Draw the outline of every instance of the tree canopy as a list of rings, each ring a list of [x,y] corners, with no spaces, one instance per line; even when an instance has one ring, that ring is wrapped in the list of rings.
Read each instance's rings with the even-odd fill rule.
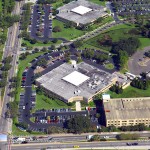
[[[137,48],[139,48],[140,44],[140,42],[138,38],[134,37],[131,37],[127,39],[122,39],[117,42],[113,44],[112,49],[111,51],[116,54],[120,53],[118,52],[121,51],[126,51],[129,56],[130,56],[136,52]]]
[[[71,120],[68,120],[66,124],[66,128],[67,128],[69,132],[76,133],[88,132],[91,126],[91,124],[90,119],[86,116],[82,116],[79,115],[75,116],[76,117],[69,119]]]

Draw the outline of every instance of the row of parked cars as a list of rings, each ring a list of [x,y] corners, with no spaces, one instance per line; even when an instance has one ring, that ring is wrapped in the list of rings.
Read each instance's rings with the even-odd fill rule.
[[[26,79],[28,68],[29,67],[26,67],[22,75],[22,80],[21,87],[25,87]]]
[[[37,110],[36,113],[43,112],[69,112],[73,111],[69,108],[68,108],[54,109],[54,108],[52,109],[47,110],[43,109]]]
[[[44,124],[51,123],[62,123],[69,119],[73,117],[74,116],[69,115],[71,116],[67,115],[60,115],[58,116],[54,116],[40,117],[35,117],[35,123],[40,123]]]

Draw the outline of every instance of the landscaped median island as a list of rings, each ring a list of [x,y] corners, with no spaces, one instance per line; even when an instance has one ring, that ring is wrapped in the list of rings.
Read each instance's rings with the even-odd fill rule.
[[[50,47],[52,45],[57,45],[61,44],[62,41],[61,40],[57,40],[57,38],[55,43],[55,41],[53,42],[54,41],[49,41],[46,43],[44,43],[40,41],[36,41],[36,43],[34,44],[30,43],[28,40],[24,40],[23,38],[22,42],[22,46],[25,47],[40,47],[45,46],[43,47],[48,46]]]

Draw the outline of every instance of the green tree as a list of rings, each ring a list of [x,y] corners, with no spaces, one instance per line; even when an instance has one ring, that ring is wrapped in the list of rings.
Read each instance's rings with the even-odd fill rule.
[[[61,27],[60,26],[56,26],[53,28],[53,32],[61,32]]]
[[[121,69],[124,68],[127,63],[128,59],[128,55],[126,51],[119,51],[118,56],[118,62],[120,63],[118,63]]]
[[[78,40],[77,42],[76,40],[73,44],[75,48],[81,47],[83,43],[82,42]]]
[[[96,22],[97,23],[101,23],[103,21],[103,17],[101,17],[97,19]]]
[[[91,126],[91,123],[89,118],[85,116],[82,116],[78,115],[76,116],[73,118],[72,118],[66,122],[66,128],[67,128],[69,132],[76,133],[88,132]]]
[[[2,79],[7,78],[8,72],[6,71],[4,71],[1,73],[1,77]]]
[[[68,132],[64,129],[60,127],[54,126],[49,126],[47,130],[48,135],[49,134],[58,133],[65,133]]]
[[[57,43],[58,41],[59,40],[55,38],[51,41],[54,43]]]
[[[44,68],[47,64],[47,60],[44,58],[42,58],[37,62],[37,66],[44,66]]]
[[[3,71],[7,71],[11,69],[9,68],[13,67],[8,63],[4,64],[4,66],[2,68]]]
[[[0,79],[0,88],[5,87],[7,82],[6,79],[2,79],[1,81]]]
[[[138,134],[126,134],[120,133],[122,134],[117,135],[117,139],[120,140],[136,140],[140,137],[139,136]]]
[[[11,91],[9,94],[10,97],[14,97],[16,95],[16,91]]]
[[[51,49],[54,50],[55,49],[55,45],[51,45]]]
[[[18,78],[19,77],[13,77],[9,80],[12,82],[17,82]]]
[[[3,63],[10,63],[12,61],[12,57],[11,56],[7,56],[9,57],[4,58]]]
[[[92,50],[85,50],[83,53],[83,57],[90,59],[94,57],[94,51]]]
[[[10,111],[11,117],[13,118],[17,117],[18,113],[18,105],[16,101],[12,101],[14,102],[9,102],[8,106]]]
[[[91,141],[100,141],[100,135],[93,135],[90,140]]]

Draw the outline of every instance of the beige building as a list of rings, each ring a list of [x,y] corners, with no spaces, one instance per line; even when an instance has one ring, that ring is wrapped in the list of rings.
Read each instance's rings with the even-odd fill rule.
[[[67,103],[70,102],[77,101],[81,101],[83,100],[87,102],[92,101],[93,97],[99,93],[101,93],[107,91],[112,85],[116,83],[117,79],[116,75],[106,72],[95,67],[84,62],[80,62],[82,63],[71,65],[73,64],[64,63],[47,73],[40,77],[36,80],[36,84],[41,87],[47,91],[47,93],[53,97],[57,98]]]
[[[57,9],[58,13],[56,16],[57,19],[64,22],[71,22],[75,24],[77,26],[82,26],[90,24],[97,20],[99,18],[103,17],[107,17],[108,15],[106,7],[102,6],[99,5],[91,2],[87,0],[75,0]]]
[[[116,99],[104,100],[104,107],[106,119],[106,126],[110,126],[113,125],[117,127],[133,125],[137,125],[138,124],[143,123],[147,126],[149,126],[150,124],[150,97],[143,97],[139,98],[128,98]]]

